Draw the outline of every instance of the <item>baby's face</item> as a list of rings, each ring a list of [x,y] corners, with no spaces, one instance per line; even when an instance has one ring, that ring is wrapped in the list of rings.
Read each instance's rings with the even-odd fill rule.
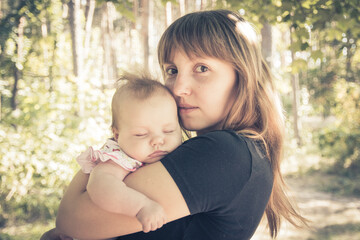
[[[177,108],[174,98],[168,94],[157,94],[145,100],[128,99],[120,104],[121,108],[119,112],[120,116],[118,124],[118,137],[117,141],[123,151],[132,158],[145,163],[152,163],[161,159],[163,156],[172,151],[181,144],[181,130],[178,121]]]

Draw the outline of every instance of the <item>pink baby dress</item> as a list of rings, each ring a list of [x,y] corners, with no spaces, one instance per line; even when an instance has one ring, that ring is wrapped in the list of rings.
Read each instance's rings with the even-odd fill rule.
[[[76,159],[84,173],[90,173],[97,164],[101,162],[105,162],[111,160],[116,163],[122,167],[126,170],[132,172],[141,167],[143,163],[132,158],[122,151],[120,147],[117,142],[111,139],[108,139],[104,146],[99,150],[94,150],[91,146],[84,152],[79,155]]]

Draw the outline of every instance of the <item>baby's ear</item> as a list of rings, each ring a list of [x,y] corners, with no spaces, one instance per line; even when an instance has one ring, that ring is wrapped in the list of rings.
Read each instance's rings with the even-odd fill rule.
[[[118,130],[114,127],[112,129],[114,139],[117,141],[118,139],[119,134]]]

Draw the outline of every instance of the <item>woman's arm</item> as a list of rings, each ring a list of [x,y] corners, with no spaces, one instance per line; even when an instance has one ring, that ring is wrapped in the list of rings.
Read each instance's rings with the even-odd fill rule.
[[[137,221],[135,217],[129,217],[124,215],[107,212],[101,209],[92,203],[86,191],[86,187],[89,176],[79,171],[70,184],[61,202],[57,218],[57,226],[58,230],[70,236],[81,238],[88,238],[92,239],[101,238],[107,238],[124,235],[135,232],[141,231],[141,224]],[[158,162],[145,166],[128,176],[124,181],[128,186],[144,194],[161,205],[164,209],[169,222],[179,218],[189,215],[189,210],[183,197],[177,186],[161,162]]]

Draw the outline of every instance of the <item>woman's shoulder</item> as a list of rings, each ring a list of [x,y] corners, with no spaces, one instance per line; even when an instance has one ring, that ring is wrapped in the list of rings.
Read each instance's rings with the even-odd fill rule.
[[[235,131],[227,130],[215,130],[195,137],[188,140],[188,142],[197,141],[199,141],[208,142],[209,144],[214,143],[218,144],[222,143],[227,144],[234,144],[245,143],[245,137],[241,135],[236,133]]]
[[[163,164],[166,165],[171,164],[198,168],[202,168],[207,165],[206,170],[211,168],[215,169],[219,168],[224,169],[234,170],[234,168],[249,169],[251,165],[251,155],[252,155],[244,138],[233,131],[228,131],[223,130],[219,131],[214,131],[191,138],[162,160]]]
[[[248,150],[247,142],[247,138],[239,134],[234,131],[226,130],[215,130],[217,131],[212,131],[192,138],[185,142],[185,146],[187,145],[196,147],[200,150],[202,149],[209,153],[213,151],[218,151],[227,152],[230,154],[240,150],[244,151]]]
[[[218,148],[223,147],[236,150],[241,150],[239,149],[248,150],[252,154],[258,155],[258,157],[262,158],[266,158],[266,151],[264,145],[261,140],[249,137],[235,131],[229,130],[216,130],[218,131],[213,131],[189,140],[198,141],[204,143],[208,143],[209,145],[213,144]]]

